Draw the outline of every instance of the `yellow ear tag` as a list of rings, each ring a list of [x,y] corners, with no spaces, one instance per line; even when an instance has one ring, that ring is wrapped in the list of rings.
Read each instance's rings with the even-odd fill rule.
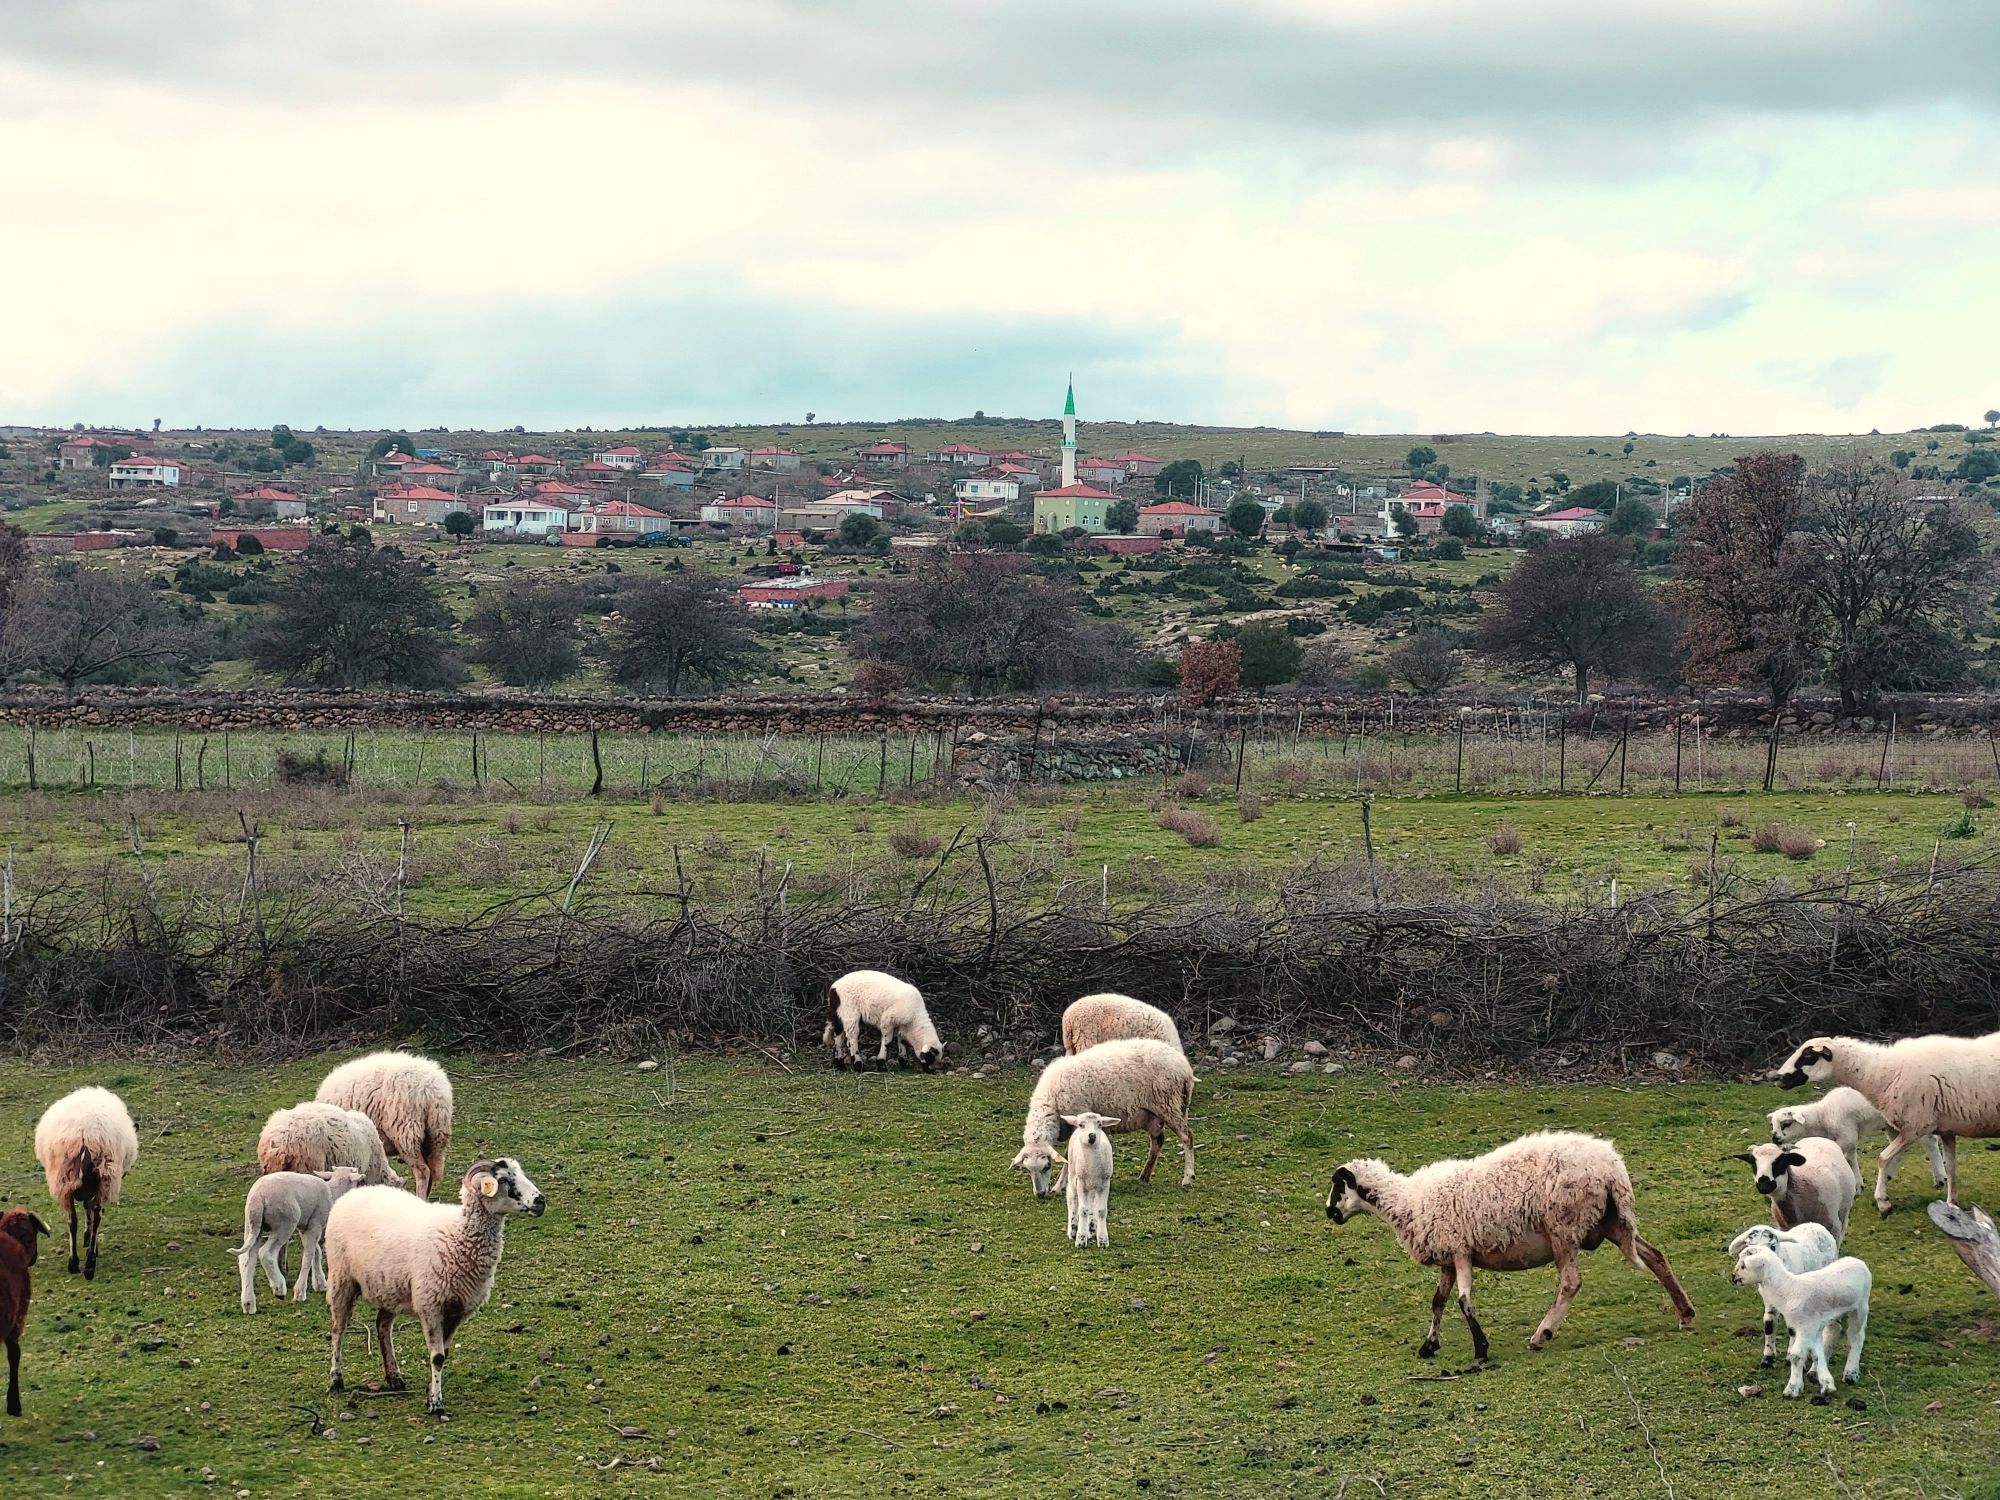
[[[482,1196],[491,1197],[496,1195],[498,1188],[497,1180],[491,1176],[480,1179],[480,1191]]]

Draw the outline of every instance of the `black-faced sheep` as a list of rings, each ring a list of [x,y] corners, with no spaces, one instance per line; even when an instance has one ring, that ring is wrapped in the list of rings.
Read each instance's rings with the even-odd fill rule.
[[[1053,1059],[1038,1078],[1023,1123],[1023,1146],[1010,1165],[1028,1173],[1038,1199],[1050,1191],[1050,1167],[1060,1164],[1056,1148],[1072,1133],[1065,1117],[1090,1112],[1118,1119],[1120,1132],[1142,1130],[1150,1136],[1150,1151],[1139,1178],[1149,1182],[1161,1149],[1164,1133],[1170,1129],[1180,1141],[1184,1162],[1183,1187],[1193,1183],[1196,1156],[1187,1117],[1196,1078],[1183,1052],[1151,1038],[1103,1042],[1081,1054]]]
[[[1781,1229],[1769,1224],[1755,1225],[1743,1231],[1729,1244],[1728,1253],[1734,1258],[1753,1245],[1773,1251],[1787,1269],[1795,1273],[1822,1269],[1839,1258],[1839,1246],[1834,1236],[1824,1225],[1805,1222],[1790,1229]],[[1766,1298],[1763,1304],[1764,1349],[1761,1363],[1767,1367],[1774,1363],[1776,1352],[1775,1324],[1776,1314],[1773,1304]]]
[[[119,1096],[99,1086],[81,1087],[50,1106],[38,1124],[34,1140],[35,1153],[44,1170],[50,1195],[68,1218],[71,1274],[79,1269],[77,1207],[83,1205],[87,1218],[83,1241],[88,1255],[82,1266],[87,1279],[94,1279],[102,1210],[118,1201],[124,1176],[138,1160],[138,1138],[129,1112]]]
[[[1752,1165],[1755,1189],[1769,1198],[1774,1225],[1784,1230],[1806,1222],[1822,1225],[1838,1239],[1844,1238],[1859,1180],[1836,1142],[1822,1137],[1809,1137],[1789,1146],[1762,1144],[1734,1158]]]
[[[364,1113],[375,1125],[386,1148],[410,1166],[415,1194],[427,1199],[433,1184],[442,1180],[447,1151],[452,1136],[454,1103],[451,1084],[443,1069],[429,1058],[387,1050],[352,1060],[331,1070],[316,1092],[317,1101]]]
[[[1684,1328],[1692,1326],[1694,1310],[1662,1254],[1637,1234],[1630,1175],[1611,1142],[1576,1132],[1544,1132],[1521,1137],[1475,1159],[1438,1161],[1405,1176],[1374,1158],[1350,1160],[1334,1172],[1326,1212],[1337,1224],[1363,1212],[1384,1219],[1413,1261],[1440,1269],[1429,1330],[1417,1353],[1426,1358],[1437,1352],[1443,1309],[1455,1280],[1459,1307],[1473,1338],[1475,1358],[1485,1360],[1489,1344],[1472,1308],[1472,1269],[1515,1271],[1556,1263],[1559,1275],[1558,1297],[1528,1343],[1538,1351],[1559,1328],[1580,1285],[1577,1254],[1610,1239],[1633,1265],[1649,1270],[1668,1291]]]
[[[411,1313],[420,1320],[431,1362],[427,1411],[443,1415],[443,1375],[452,1334],[489,1299],[503,1250],[505,1218],[517,1213],[542,1214],[547,1200],[512,1157],[478,1161],[464,1174],[458,1206],[433,1204],[386,1186],[357,1188],[338,1199],[329,1215],[325,1240],[332,1344],[329,1390],[343,1390],[342,1341],[357,1298],[377,1307],[377,1332],[387,1389],[405,1388],[391,1345],[391,1326],[398,1313]]]
[[[876,1029],[880,1037],[876,1065],[884,1069],[892,1046],[896,1048],[899,1066],[904,1063],[906,1049],[926,1072],[943,1060],[945,1049],[930,1018],[921,992],[912,984],[881,971],[857,969],[832,982],[827,992],[823,1042],[831,1044],[836,1064],[861,1066],[860,1033],[864,1023]]]
[[[1894,1133],[1880,1155],[1873,1199],[1880,1213],[1890,1212],[1888,1185],[1903,1151],[1925,1135],[1937,1135],[1942,1149],[1946,1202],[1956,1205],[1956,1144],[1959,1138],[2000,1137],[2000,1032],[1973,1038],[1931,1035],[1881,1045],[1847,1037],[1818,1037],[1801,1044],[1777,1071],[1777,1082],[1787,1089],[1811,1082],[1844,1084],[1859,1091],[1884,1117]]]
[[[1163,1010],[1128,996],[1108,993],[1088,995],[1073,1002],[1064,1010],[1061,1025],[1064,1052],[1072,1056],[1104,1041],[1131,1038],[1152,1038],[1179,1049],[1183,1044],[1173,1019]]]

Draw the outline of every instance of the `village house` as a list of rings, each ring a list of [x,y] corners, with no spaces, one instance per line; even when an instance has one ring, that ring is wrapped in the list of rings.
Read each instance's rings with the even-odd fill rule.
[[[621,445],[593,453],[592,463],[620,470],[637,470],[643,467],[643,457],[641,449],[632,445]]]
[[[401,478],[406,467],[422,462],[413,455],[399,450],[393,450],[370,460],[370,474],[377,479],[397,480]]]
[[[696,477],[693,467],[684,463],[670,463],[663,460],[643,471],[641,478],[667,488],[686,489],[694,485]]]
[[[1133,478],[1152,478],[1159,474],[1166,464],[1163,459],[1135,451],[1129,451],[1112,457],[1111,462],[1122,465],[1126,473]]]
[[[901,510],[901,500],[889,490],[872,488],[849,488],[837,490],[825,497],[822,503],[834,505],[857,505],[871,507],[870,513],[880,519],[893,517]]]
[[[404,466],[396,476],[400,482],[420,484],[443,489],[458,489],[461,477],[455,468],[421,459]]]
[[[960,478],[953,483],[953,497],[962,504],[972,503],[1015,502],[1019,499],[1021,487],[1019,479],[996,471]]]
[[[575,517],[575,530],[594,535],[633,536],[668,530],[672,522],[666,513],[628,501],[607,501],[578,512]]]
[[[575,472],[581,478],[589,482],[608,483],[629,477],[629,471],[594,458],[576,466]]]
[[[1129,476],[1125,466],[1121,461],[1105,458],[1079,458],[1076,464],[1076,471],[1079,479],[1098,484],[1116,484],[1124,481]]]
[[[910,455],[908,445],[900,442],[884,440],[860,449],[858,456],[865,465],[872,468],[902,468],[908,466]]]
[[[232,498],[240,509],[268,509],[268,514],[281,519],[303,519],[307,513],[307,503],[295,494],[267,485],[239,493]]]
[[[779,509],[776,502],[752,496],[745,496],[701,505],[698,517],[703,523],[728,526],[734,529],[764,531],[774,529]]]
[[[1000,477],[1013,479],[1023,488],[1034,488],[1041,483],[1040,471],[1029,464],[1008,460],[999,463],[989,472]]]
[[[1521,522],[1523,529],[1541,531],[1560,537],[1569,537],[1597,532],[1607,524],[1608,518],[1604,513],[1585,507],[1572,507],[1546,514],[1523,517]]]
[[[830,530],[837,527],[848,514],[862,514],[877,520],[882,519],[883,511],[880,505],[868,500],[835,497],[815,501],[801,501],[784,506],[777,517],[777,524],[789,530]]]
[[[101,450],[130,449],[130,444],[88,434],[82,434],[65,439],[58,448],[58,467],[63,470],[87,470],[96,466],[96,453]]]
[[[113,489],[177,486],[183,482],[183,461],[135,454],[113,462],[108,469],[109,486]]]
[[[1057,534],[1073,529],[1080,529],[1093,535],[1102,534],[1108,530],[1107,510],[1117,497],[1105,491],[1077,482],[1041,492],[1034,497],[1032,530],[1042,534]]]
[[[749,457],[751,467],[778,472],[797,472],[801,466],[800,456],[791,450],[778,446],[763,446],[751,450]]]
[[[750,609],[795,610],[805,606],[846,598],[850,589],[849,583],[842,579],[823,580],[802,574],[797,576],[758,581],[742,585],[739,590],[740,600]]]
[[[568,530],[570,526],[571,507],[553,499],[519,497],[486,503],[482,513],[482,532],[541,538]]]
[[[742,471],[747,466],[748,454],[745,449],[738,447],[710,447],[701,453],[701,466],[703,471],[709,473],[730,473]]]
[[[1222,519],[1219,513],[1187,501],[1171,500],[1139,508],[1138,534],[1163,537],[1185,536],[1199,531],[1213,533],[1219,528]]]
[[[931,463],[961,466],[986,466],[989,462],[989,456],[986,451],[965,443],[959,442],[946,445],[935,450],[928,458]]]
[[[373,520],[389,524],[442,526],[451,513],[467,513],[466,502],[458,496],[429,486],[409,485],[393,485],[385,487],[376,497]]]

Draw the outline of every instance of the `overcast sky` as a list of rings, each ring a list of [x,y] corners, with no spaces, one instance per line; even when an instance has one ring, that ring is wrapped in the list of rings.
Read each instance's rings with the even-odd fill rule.
[[[260,4],[245,0],[0,0],[0,422],[550,426],[1056,412],[1071,368],[1083,415],[1398,432],[1851,431],[1977,418],[2000,398],[2000,32],[1990,0],[1254,0],[1209,6],[1153,0],[482,0]]]

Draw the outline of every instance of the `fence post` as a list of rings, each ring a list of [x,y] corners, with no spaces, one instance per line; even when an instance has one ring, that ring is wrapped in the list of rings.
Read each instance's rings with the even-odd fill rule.
[[[1683,729],[1684,716],[1677,714],[1675,721],[1675,755],[1674,788],[1677,796],[1681,790]]]
[[[177,792],[184,790],[183,767],[182,738],[181,732],[177,729],[175,734],[174,747],[175,787]]]
[[[476,791],[480,786],[480,778],[478,733],[476,729],[471,732],[470,749],[470,764],[472,783]]]
[[[1621,730],[1621,739],[1619,749],[1619,761],[1620,767],[1619,790],[1620,796],[1625,793],[1627,784],[1626,773],[1631,719],[1628,713],[1624,718]]]
[[[225,791],[231,790],[232,786],[231,743],[229,730],[225,729],[222,736],[225,774]]]
[[[1717,896],[1717,855],[1719,843],[1719,829],[1712,829],[1708,866],[1708,896],[1705,937],[1708,944],[1713,944]]]
[[[1239,744],[1236,762],[1235,791],[1240,794],[1242,787],[1243,775],[1247,744],[1247,726],[1240,726],[1239,731]]]
[[[1558,750],[1559,792],[1566,792],[1566,717],[1558,722]]]
[[[594,779],[588,795],[595,797],[602,794],[604,776],[599,743],[599,732],[593,724],[590,729],[590,750],[594,773]]]
[[[1372,828],[1371,815],[1372,797],[1364,796],[1361,800],[1361,816],[1364,839],[1364,847],[1369,874],[1372,898],[1378,920],[1381,913],[1381,904],[1375,856],[1372,840]]]
[[[1458,717],[1455,771],[1455,792],[1463,792],[1463,769],[1465,734],[1465,721],[1463,713]]]
[[[1782,717],[1774,717],[1772,732],[1767,748],[1767,757],[1762,786],[1762,790],[1769,793],[1773,788],[1777,763],[1779,741],[1782,729]]]
[[[28,782],[30,790],[38,790],[36,753],[37,731],[36,724],[31,720],[28,726],[26,753],[26,763]]]
[[[886,752],[887,736],[885,728],[880,734],[879,745],[878,774],[878,797],[886,787]]]

